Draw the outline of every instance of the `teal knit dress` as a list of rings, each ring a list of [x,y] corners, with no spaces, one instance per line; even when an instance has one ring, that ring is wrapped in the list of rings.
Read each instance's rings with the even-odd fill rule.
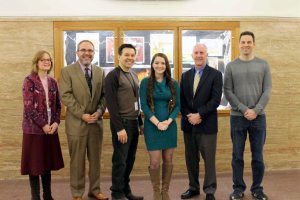
[[[144,136],[146,145],[148,151],[159,150],[173,148],[177,147],[177,129],[176,118],[180,110],[180,93],[178,84],[174,79],[174,85],[176,89],[176,105],[171,113],[168,112],[168,105],[171,98],[171,92],[170,88],[166,85],[166,78],[161,82],[155,82],[153,91],[154,111],[153,113],[148,105],[147,98],[147,85],[149,77],[142,79],[140,87],[140,98],[142,111],[143,111],[145,116],[144,125]],[[154,115],[161,122],[170,118],[174,119],[166,131],[160,131],[149,119]]]

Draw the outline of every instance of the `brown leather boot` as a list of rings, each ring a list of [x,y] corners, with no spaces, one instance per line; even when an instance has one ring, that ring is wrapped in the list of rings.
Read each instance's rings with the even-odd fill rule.
[[[173,164],[163,164],[162,167],[162,185],[161,194],[162,200],[170,200],[169,193],[169,187],[171,179],[173,168]]]
[[[149,172],[153,188],[153,200],[161,200],[160,187],[160,168],[156,169],[151,169],[149,166],[148,168]]]

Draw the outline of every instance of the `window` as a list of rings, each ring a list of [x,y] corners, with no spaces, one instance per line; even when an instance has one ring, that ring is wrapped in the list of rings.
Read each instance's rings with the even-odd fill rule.
[[[81,40],[90,40],[94,45],[95,53],[94,58],[92,63],[96,65],[101,67],[110,68],[114,67],[114,31],[103,31],[99,30],[97,31],[63,31],[64,39],[64,50],[63,48],[64,56],[64,66],[69,65],[77,61],[76,49],[78,44]]]
[[[231,38],[232,32],[229,30],[181,30],[182,40],[182,50],[181,48],[182,56],[182,72],[189,70],[193,65],[193,60],[191,56],[191,53],[195,44],[198,43],[203,43],[207,46],[208,50],[208,65],[220,71],[224,78],[225,68],[226,64],[231,61]],[[221,103],[220,104],[219,109],[224,109],[230,106],[224,95],[222,95]]]
[[[133,68],[140,80],[149,75],[151,59],[154,54],[158,52],[164,52],[168,57],[171,65],[172,77],[180,82],[181,74],[189,69],[193,66],[193,61],[191,57],[192,49],[195,44],[199,42],[206,44],[208,48],[208,61],[209,65],[216,68],[224,74],[226,64],[237,56],[238,46],[239,22],[210,22],[174,21],[115,21],[90,21],[68,22],[54,22],[55,75],[56,79],[60,79],[60,74],[61,68],[76,61],[76,47],[79,41],[86,39],[91,40],[95,46],[95,55],[93,63],[104,68],[106,74],[118,64],[117,51],[118,46],[123,43],[132,43],[137,49],[137,57],[135,66]],[[219,110],[219,114],[227,116],[229,112],[228,103],[223,96]]]
[[[131,43],[136,47],[137,51],[136,64],[133,68],[137,75],[140,80],[147,76],[150,74],[151,60],[154,54],[159,52],[164,53],[168,56],[169,61],[172,72],[172,76],[174,77],[174,62],[173,64],[174,56],[173,58],[174,50],[174,31],[170,30],[140,30],[136,31],[123,31],[123,43]]]

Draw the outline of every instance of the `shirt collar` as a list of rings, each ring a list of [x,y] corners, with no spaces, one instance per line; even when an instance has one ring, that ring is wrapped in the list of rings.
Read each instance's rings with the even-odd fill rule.
[[[198,70],[195,66],[194,69],[194,73],[197,74],[195,73],[200,73],[201,76],[206,66],[206,62],[204,66],[203,66],[199,69]]]
[[[92,64],[91,64],[88,66],[87,67],[81,64],[79,60],[78,62],[82,70],[85,71],[85,68],[87,68],[91,71]]]

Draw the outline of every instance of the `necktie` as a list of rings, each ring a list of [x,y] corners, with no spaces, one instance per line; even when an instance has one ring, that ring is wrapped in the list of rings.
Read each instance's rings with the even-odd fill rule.
[[[200,74],[201,73],[197,72],[194,77],[193,90],[193,92],[194,96],[196,91],[201,78]]]
[[[85,76],[90,92],[91,96],[92,94],[92,87],[91,76],[89,74],[89,69],[87,66],[85,69]]]

